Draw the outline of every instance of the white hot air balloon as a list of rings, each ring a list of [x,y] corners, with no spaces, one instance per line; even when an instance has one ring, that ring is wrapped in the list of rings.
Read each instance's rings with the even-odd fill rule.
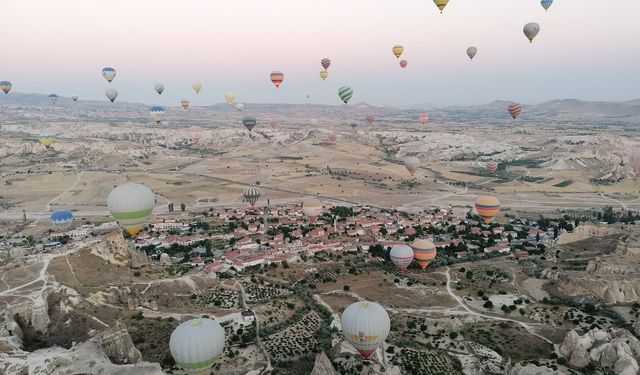
[[[468,56],[472,61],[475,56],[476,56],[477,52],[477,48],[473,46],[467,48],[466,52]]]
[[[374,302],[363,301],[354,303],[346,308],[341,317],[341,325],[346,340],[366,359],[370,358],[373,353],[384,343],[390,331],[390,319],[388,314],[382,306]]]
[[[235,108],[240,112],[241,110],[242,112],[245,107],[246,106],[242,103],[237,103],[235,106]]]
[[[110,88],[105,90],[105,95],[113,104],[118,95],[118,91],[112,88]]]
[[[303,201],[303,212],[310,220],[314,220],[321,215],[323,207],[322,203],[320,200],[313,198]]]
[[[540,30],[540,26],[539,24],[535,22],[531,22],[526,24],[523,29],[523,32],[528,39],[529,39],[530,43],[532,43],[534,39],[538,34]]]
[[[414,176],[421,163],[420,161],[421,160],[416,157],[412,156],[411,157],[407,157],[404,161],[406,169],[410,172],[411,176]]]
[[[147,187],[141,184],[127,183],[117,187],[111,191],[107,199],[107,205],[111,214],[129,234],[133,236],[137,235],[143,228],[151,214],[155,205],[155,197],[153,192]]]
[[[199,318],[186,321],[179,325],[173,332],[170,338],[169,347],[171,354],[177,365],[181,367],[187,372],[191,374],[205,373],[219,358],[222,355],[225,343],[225,334],[224,330],[219,323],[210,319]]]
[[[392,262],[400,271],[405,271],[412,262],[414,258],[414,254],[413,250],[410,246],[402,244],[398,244],[391,247],[390,254],[390,258]]]

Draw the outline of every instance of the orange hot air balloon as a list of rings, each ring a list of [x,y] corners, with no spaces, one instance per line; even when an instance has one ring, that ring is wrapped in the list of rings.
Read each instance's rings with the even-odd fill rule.
[[[481,196],[476,199],[475,206],[476,210],[478,214],[482,219],[484,223],[488,224],[492,222],[500,210],[500,202],[497,198],[490,196]]]
[[[435,259],[437,252],[435,245],[432,242],[425,239],[419,239],[412,243],[411,247],[414,253],[414,257],[419,266],[423,269],[427,268],[430,263]]]
[[[270,78],[276,88],[279,88],[284,78],[284,74],[283,73],[278,71],[275,71],[270,74]]]
[[[423,125],[427,123],[429,119],[429,117],[427,113],[423,113],[419,115],[419,120]]]

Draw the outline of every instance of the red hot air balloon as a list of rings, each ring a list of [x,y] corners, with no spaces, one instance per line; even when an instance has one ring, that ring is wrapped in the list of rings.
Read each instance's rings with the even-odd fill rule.
[[[514,120],[515,119],[521,114],[523,108],[521,104],[517,103],[513,103],[508,106],[508,111]]]
[[[284,74],[283,73],[278,71],[275,71],[270,74],[270,78],[276,88],[279,88],[284,78]]]
[[[366,119],[369,125],[373,124],[375,120],[375,116],[371,115],[370,115],[366,117]]]
[[[427,123],[429,118],[428,114],[427,113],[423,113],[419,115],[419,120],[423,125]]]
[[[496,171],[498,167],[498,164],[494,162],[488,162],[486,165],[486,169],[490,174],[494,174]]]
[[[408,64],[407,60],[401,60],[399,64],[400,64],[400,67],[404,69]]]
[[[330,67],[331,63],[331,60],[328,58],[324,58],[321,60],[321,64],[324,69],[325,70],[326,70]]]

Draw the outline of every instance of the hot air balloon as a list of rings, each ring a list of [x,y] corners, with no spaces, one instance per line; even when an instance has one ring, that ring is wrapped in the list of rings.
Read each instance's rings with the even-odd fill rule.
[[[321,61],[321,66],[326,70],[330,67],[331,63],[331,60],[328,58],[323,58]]]
[[[361,301],[352,304],[346,308],[341,317],[341,326],[345,338],[365,359],[369,359],[374,352],[385,342],[390,330],[390,319],[388,314],[382,306],[375,302]]]
[[[110,67],[106,67],[102,69],[102,75],[110,84],[116,75],[116,71],[114,68]]]
[[[406,169],[410,172],[411,176],[414,176],[417,170],[420,165],[420,159],[414,156],[410,156],[410,157],[405,158],[404,162]]]
[[[521,114],[523,108],[521,104],[517,103],[511,103],[508,107],[508,111],[514,120],[515,119]]]
[[[326,80],[326,79],[328,76],[328,72],[325,70],[321,71],[320,70],[320,74],[319,72],[321,78],[323,79],[321,80]]]
[[[65,210],[57,210],[50,215],[50,218],[55,228],[64,228],[69,226],[73,220],[74,217],[71,211]]]
[[[197,82],[194,82],[192,85],[193,90],[198,94],[201,91],[202,87],[201,83]]]
[[[256,117],[251,115],[246,115],[248,116],[244,116],[242,120],[243,125],[250,131],[256,126],[257,122],[257,121]]]
[[[8,94],[12,88],[12,86],[11,82],[7,81],[0,81],[0,90],[1,90],[6,94]]]
[[[494,197],[490,196],[481,196],[476,199],[475,206],[478,215],[482,218],[483,222],[488,224],[492,222],[500,210],[500,203],[498,199]]]
[[[328,136],[328,137],[330,141],[334,142],[338,139],[337,138],[336,134],[333,133]]]
[[[309,220],[314,220],[321,215],[323,207],[322,203],[319,199],[312,198],[304,200],[303,205],[303,213],[307,216]]]
[[[269,122],[270,127],[273,129],[277,128],[276,127],[276,121],[273,121],[273,120]]]
[[[466,51],[467,54],[470,59],[473,60],[473,59],[477,53],[477,48],[473,46],[469,47],[468,47]]]
[[[236,95],[235,92],[231,91],[228,91],[224,93],[224,97],[228,104],[232,104],[234,100]]]
[[[434,0],[435,5],[437,6],[441,13],[442,13],[447,4],[448,4],[449,0]]]
[[[358,126],[358,124],[356,123],[351,123],[350,126],[355,132],[355,130]]]
[[[284,78],[284,76],[282,72],[277,71],[273,71],[270,75],[270,80],[272,81],[276,88],[279,88]]]
[[[375,121],[375,116],[371,115],[368,115],[366,118],[366,120],[370,125],[374,123]]]
[[[251,206],[255,206],[256,201],[257,202],[261,195],[261,190],[256,186],[249,186],[245,191],[243,196],[245,200],[251,204]]]
[[[188,100],[181,100],[180,104],[185,110],[189,107],[190,103],[190,101]]]
[[[44,146],[45,146],[45,148],[49,149],[51,145],[55,143],[55,141],[53,137],[49,136],[46,136],[39,138],[39,143]]]
[[[401,272],[406,270],[406,268],[410,265],[414,258],[414,253],[411,247],[403,244],[398,244],[391,247],[390,254],[390,258],[392,262]]]
[[[352,98],[353,94],[353,89],[348,86],[344,86],[339,88],[338,93],[339,96],[342,101],[346,104],[348,104],[349,100]]]
[[[236,110],[240,112],[245,108],[245,105],[242,103],[237,103],[235,106]]]
[[[399,45],[394,45],[392,48],[392,53],[398,58],[401,56],[404,50],[404,48],[403,46],[398,44]]]
[[[157,124],[159,124],[162,120],[165,110],[163,107],[159,106],[154,106],[150,108],[150,114],[156,123]]]
[[[538,23],[532,22],[533,23],[528,23],[524,26],[523,31],[525,35],[530,41],[530,44],[538,34],[540,30],[540,27]]]
[[[112,88],[110,88],[105,90],[105,95],[113,104],[118,95],[118,91]]]
[[[197,143],[199,143],[200,137],[201,139],[203,129],[199,126],[191,126],[191,127],[187,129],[187,131],[192,142]]]
[[[553,3],[553,0],[541,0],[541,4],[543,8],[547,11]]]
[[[194,374],[204,374],[219,358],[223,353],[225,342],[225,333],[220,324],[213,320],[202,318],[195,318],[182,323],[172,332],[169,343],[169,347],[171,354],[177,365],[183,368],[187,373]]]
[[[419,115],[419,120],[423,125],[427,123],[429,119],[429,117],[427,113],[423,113]]]
[[[126,231],[133,236],[137,235],[141,231],[151,214],[155,205],[155,197],[153,192],[147,187],[141,184],[127,183],[113,189],[108,196],[107,201],[108,208],[111,214]]]
[[[400,67],[404,69],[408,64],[407,60],[401,60],[399,63]]]
[[[48,99],[50,104],[53,105],[55,105],[58,97],[58,95],[54,93],[52,93],[48,95]]]
[[[486,169],[490,174],[494,174],[496,171],[498,167],[498,164],[494,162],[488,162],[486,165]]]
[[[155,91],[160,95],[162,94],[165,88],[165,87],[162,83],[158,83],[154,85],[154,87]]]
[[[432,242],[425,239],[419,239],[412,243],[411,246],[413,250],[414,257],[419,266],[423,269],[427,268],[430,263],[435,259],[437,252],[435,245]]]
[[[78,98],[79,98],[78,95],[72,95],[71,98],[74,102],[77,102]]]

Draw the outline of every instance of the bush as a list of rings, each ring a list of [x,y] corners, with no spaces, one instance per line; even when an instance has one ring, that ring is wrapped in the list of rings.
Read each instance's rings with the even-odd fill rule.
[[[350,286],[348,285],[344,285],[343,288],[344,291],[350,291]]]
[[[485,302],[483,306],[488,309],[492,309],[493,307],[493,303],[489,300]]]

